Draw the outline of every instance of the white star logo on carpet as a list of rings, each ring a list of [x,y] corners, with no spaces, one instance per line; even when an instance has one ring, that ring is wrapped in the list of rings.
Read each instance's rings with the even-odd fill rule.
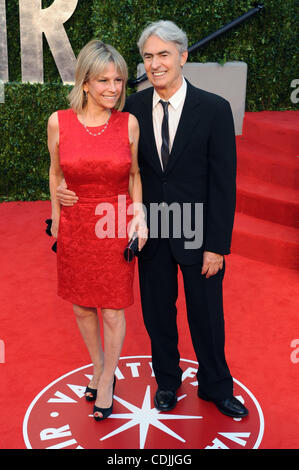
[[[249,410],[249,416],[243,420],[231,418],[222,414],[213,403],[200,400],[197,395],[197,380],[198,362],[181,358],[180,365],[182,372],[182,383],[177,392],[178,402],[175,408],[169,412],[158,411],[154,406],[154,395],[157,389],[157,385],[152,366],[151,356],[126,356],[120,358],[115,374],[117,379],[113,397],[114,401],[112,414],[107,418],[99,422],[93,419],[93,403],[87,402],[84,397],[85,389],[92,377],[93,366],[90,364],[68,372],[47,385],[34,399],[27,410],[23,425],[24,440],[27,448],[38,449],[104,449],[116,452],[122,449],[138,449],[142,450],[157,449],[239,449],[258,448],[263,436],[264,426],[263,413],[257,400],[250,390],[234,378],[234,395],[239,398]]]
[[[143,403],[141,408],[140,408],[125,400],[115,395],[114,394],[114,399],[120,403],[128,409],[130,413],[111,414],[108,419],[128,419],[128,422],[106,435],[100,438],[100,442],[123,432],[135,426],[140,425],[139,429],[140,449],[144,449],[144,448],[149,427],[151,425],[182,442],[186,442],[184,438],[173,431],[171,429],[161,422],[161,420],[199,419],[204,418],[201,416],[177,415],[177,414],[162,413],[155,408],[151,408],[151,401],[150,386],[148,385],[145,392]],[[178,397],[178,401],[186,397],[186,394]]]

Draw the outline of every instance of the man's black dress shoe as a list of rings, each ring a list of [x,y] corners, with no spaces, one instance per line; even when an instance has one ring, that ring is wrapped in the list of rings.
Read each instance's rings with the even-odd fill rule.
[[[243,418],[248,415],[248,411],[244,405],[236,398],[233,396],[230,397],[222,400],[217,401],[210,398],[205,395],[201,392],[198,391],[198,397],[206,401],[211,401],[216,405],[219,410],[219,411],[228,416],[235,418]]]
[[[154,402],[155,408],[159,410],[160,411],[168,411],[172,410],[175,406],[177,402],[177,399],[175,391],[166,391],[160,390],[158,389],[156,393],[154,398]]]

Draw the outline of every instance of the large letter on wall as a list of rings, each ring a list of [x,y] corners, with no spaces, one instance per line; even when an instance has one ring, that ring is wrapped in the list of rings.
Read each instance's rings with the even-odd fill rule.
[[[76,59],[63,25],[71,16],[76,8],[78,0],[54,0],[50,7],[42,10],[41,0],[19,0],[20,20],[21,51],[22,77],[22,82],[43,82],[43,59],[42,36],[44,32],[63,82],[71,84],[74,83],[74,76]]]
[[[7,41],[6,18],[6,9],[5,0],[0,0],[0,80],[3,81],[8,81],[8,64],[7,45]]]

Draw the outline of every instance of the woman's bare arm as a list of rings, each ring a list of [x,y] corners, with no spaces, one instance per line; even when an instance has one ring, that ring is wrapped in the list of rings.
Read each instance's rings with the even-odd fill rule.
[[[64,177],[60,164],[59,159],[59,129],[58,116],[56,111],[49,117],[47,130],[48,132],[48,147],[50,155],[49,182],[51,200],[52,212],[52,224],[51,231],[53,236],[57,237],[59,223],[60,213],[60,203],[57,198],[56,193],[56,189],[62,181]]]

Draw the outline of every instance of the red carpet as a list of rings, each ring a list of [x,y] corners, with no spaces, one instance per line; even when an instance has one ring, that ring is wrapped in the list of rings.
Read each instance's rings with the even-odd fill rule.
[[[299,112],[293,111],[273,112],[246,113],[244,122],[243,135],[237,137],[238,166],[237,181],[237,208],[235,228],[233,236],[233,251],[251,258],[294,269],[299,269],[299,258],[298,254],[299,242],[299,190],[299,141],[298,137],[299,121]]]
[[[175,449],[219,447],[229,448],[298,449],[299,404],[297,399],[299,383],[299,354],[295,348],[299,346],[298,315],[298,230],[293,223],[295,199],[286,197],[296,186],[290,180],[295,171],[295,163],[291,157],[295,142],[290,135],[287,152],[282,154],[279,142],[270,139],[262,149],[260,144],[255,145],[247,135],[239,139],[238,209],[234,233],[233,253],[227,259],[224,300],[226,325],[226,348],[228,361],[234,378],[236,389],[250,405],[250,416],[241,423],[221,415],[212,404],[197,399],[192,384],[195,379],[186,379],[181,390],[182,399],[172,414],[193,416],[193,420],[159,419],[164,427],[158,429],[151,423],[141,437],[141,423],[115,436],[110,436],[120,426],[128,427],[128,418],[112,419],[100,424],[87,417],[92,409],[80,400],[79,376],[60,386],[56,381],[64,375],[88,365],[90,361],[76,325],[71,305],[56,296],[56,255],[50,248],[53,242],[45,233],[45,219],[50,216],[50,202],[14,202],[0,204],[1,289],[0,294],[1,320],[0,338],[5,349],[0,361],[1,380],[0,405],[1,414],[0,431],[0,449],[25,449],[28,436],[33,449],[36,444],[32,436],[34,432],[41,449],[57,445],[63,448],[89,448],[98,447],[116,449],[116,439],[123,439],[124,448],[162,448]],[[128,376],[135,378],[134,384],[127,382],[119,375],[116,390],[115,414],[128,412],[124,401],[135,395],[138,406],[146,402],[148,387],[140,390],[135,386],[150,369],[140,356],[150,356],[150,344],[142,322],[136,271],[135,304],[126,311],[127,334],[122,353],[120,372],[125,380]],[[178,310],[181,357],[186,361],[195,361],[186,319],[184,296],[180,277]],[[284,126],[276,113],[267,114],[261,124],[265,132],[252,131],[257,141],[266,135],[266,128],[290,129],[298,115],[291,119],[291,125]],[[53,383],[47,403],[55,403],[50,415],[46,416],[46,408],[38,408],[37,396]],[[262,113],[248,115],[249,127],[262,118]],[[91,430],[100,434],[93,441],[86,438]],[[58,416],[66,408],[69,420],[62,421]],[[77,415],[73,407],[75,402],[83,403]],[[281,207],[278,201],[285,201],[280,216],[274,217]],[[280,189],[271,193],[273,201],[266,189],[272,187]],[[148,379],[152,399],[154,380]],[[250,187],[247,177],[257,182]],[[81,429],[75,427],[74,421],[79,421]],[[267,211],[261,210],[265,201]],[[53,432],[60,433],[54,440]],[[282,181],[278,178],[281,167]],[[273,141],[276,151],[270,147]]]

